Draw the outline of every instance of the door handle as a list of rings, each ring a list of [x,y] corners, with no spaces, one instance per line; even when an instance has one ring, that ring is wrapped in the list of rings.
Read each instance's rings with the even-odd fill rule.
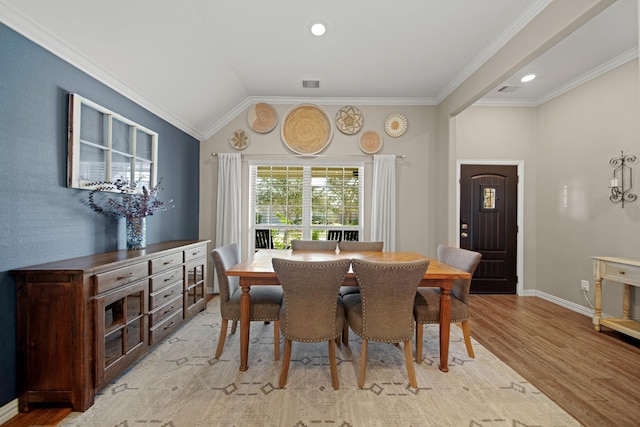
[[[465,232],[462,232],[461,235],[462,238],[467,238],[468,236],[469,235]]]

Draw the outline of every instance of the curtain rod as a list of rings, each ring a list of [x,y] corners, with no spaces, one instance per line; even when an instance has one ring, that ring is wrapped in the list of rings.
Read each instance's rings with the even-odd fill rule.
[[[315,155],[292,155],[293,157],[302,158],[331,157],[329,158],[352,157],[360,158],[365,157],[369,157],[373,158],[373,155],[329,155],[317,154]],[[283,157],[283,155],[277,154],[241,154],[242,159],[246,156],[273,157]],[[405,154],[396,155],[396,158],[403,159],[408,156]],[[212,157],[217,157],[219,153],[213,151],[211,154]]]

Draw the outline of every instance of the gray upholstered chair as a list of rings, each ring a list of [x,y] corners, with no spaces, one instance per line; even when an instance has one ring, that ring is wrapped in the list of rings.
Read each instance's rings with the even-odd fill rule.
[[[416,362],[421,364],[423,357],[422,349],[423,343],[423,325],[429,323],[439,323],[440,313],[440,288],[422,288],[417,291],[414,307],[414,315],[416,319]],[[471,358],[475,358],[470,338],[468,300],[471,280],[456,279],[451,294],[451,321],[461,327],[467,351]],[[473,251],[443,245],[439,245],[437,249],[438,261],[468,272],[473,276],[481,258],[481,254]]]
[[[226,276],[225,271],[240,261],[238,244],[235,243],[216,248],[211,252],[220,290],[220,308],[222,320],[220,334],[215,356],[219,359],[224,347],[229,320],[233,320],[231,333],[235,333],[237,322],[240,318],[240,298],[242,291],[239,285],[239,278],[235,276]],[[283,298],[283,293],[280,286],[261,286],[252,286],[250,293],[251,297],[251,304],[250,321],[274,321],[274,359],[279,360],[279,314]]]
[[[333,240],[291,240],[291,246],[292,250],[308,250],[323,251],[335,251],[337,247],[337,241]]]
[[[340,251],[360,251],[362,252],[367,251],[371,251],[380,252],[383,250],[384,242],[380,241],[353,241],[343,240],[338,243],[338,247]]]
[[[358,251],[368,251],[381,252],[385,243],[381,241],[368,242],[366,241],[341,241],[338,243],[338,247],[341,252]],[[360,292],[358,286],[342,286],[340,290],[340,295],[343,296],[349,294],[356,293]],[[343,341],[348,339],[348,336],[343,336]]]
[[[284,341],[284,350],[279,385],[282,389],[286,384],[291,354],[292,341],[311,342],[317,342],[328,341],[330,367],[333,389],[339,389],[339,383],[337,373],[336,352],[335,348],[337,340],[342,332],[344,320],[344,310],[338,296],[338,291],[350,267],[350,260],[346,259],[331,261],[298,261],[273,258],[272,264],[284,291],[284,300],[280,314],[280,325]]]
[[[411,344],[414,333],[414,325],[413,308],[416,291],[429,265],[428,260],[398,263],[384,263],[353,259],[352,267],[360,289],[360,293],[347,295],[342,298],[349,327],[362,339],[362,347],[358,386],[364,388],[367,358],[367,342],[372,341],[394,343],[403,342],[405,360],[410,386],[417,387]]]

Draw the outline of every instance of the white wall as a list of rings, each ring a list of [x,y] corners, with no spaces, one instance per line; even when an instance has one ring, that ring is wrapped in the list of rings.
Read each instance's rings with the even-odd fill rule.
[[[347,136],[334,129],[333,141],[321,154],[327,156],[358,156],[365,161],[365,239],[369,238],[370,232],[369,225],[366,221],[370,214],[372,157],[363,154],[358,145],[361,134],[367,130],[373,130],[383,137],[383,149],[377,154],[405,154],[406,158],[397,160],[397,234],[396,251],[414,251],[429,255],[435,255],[436,242],[432,228],[427,225],[433,222],[429,179],[439,179],[427,165],[431,162],[435,141],[435,107],[425,106],[363,106],[355,104],[364,115],[364,126],[357,135]],[[276,156],[290,157],[294,155],[283,143],[280,134],[280,121],[273,131],[267,134],[258,134],[251,130],[246,122],[246,110],[237,117],[210,139],[201,143],[200,200],[200,238],[210,239],[215,243],[217,171],[217,161],[210,153],[236,151],[230,146],[229,139],[234,130],[241,129],[250,135],[250,146],[240,153],[245,154],[243,161],[243,187],[242,204],[244,213],[243,224],[248,224],[248,161]],[[408,119],[408,130],[401,138],[391,138],[384,133],[384,120],[391,113],[403,113]],[[292,105],[273,104],[281,120]],[[322,105],[333,119],[341,105]],[[243,256],[247,255],[248,238],[245,226],[243,234]],[[440,185],[446,185],[446,178],[442,178]]]

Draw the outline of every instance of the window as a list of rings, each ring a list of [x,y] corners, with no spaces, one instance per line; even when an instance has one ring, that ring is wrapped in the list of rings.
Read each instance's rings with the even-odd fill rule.
[[[250,202],[251,222],[250,226],[251,246],[256,247],[255,236],[269,230],[271,241],[267,241],[269,246],[280,249],[289,248],[291,240],[299,239],[312,240],[341,239],[345,231],[349,232],[352,239],[362,234],[363,199],[363,165],[315,166],[250,164],[251,189]],[[256,246],[262,247],[264,243]]]
[[[90,189],[89,184],[95,182],[124,180],[131,184],[138,184],[150,188],[157,184],[157,133],[152,131],[76,94],[70,94],[69,105],[69,130],[68,187]]]

